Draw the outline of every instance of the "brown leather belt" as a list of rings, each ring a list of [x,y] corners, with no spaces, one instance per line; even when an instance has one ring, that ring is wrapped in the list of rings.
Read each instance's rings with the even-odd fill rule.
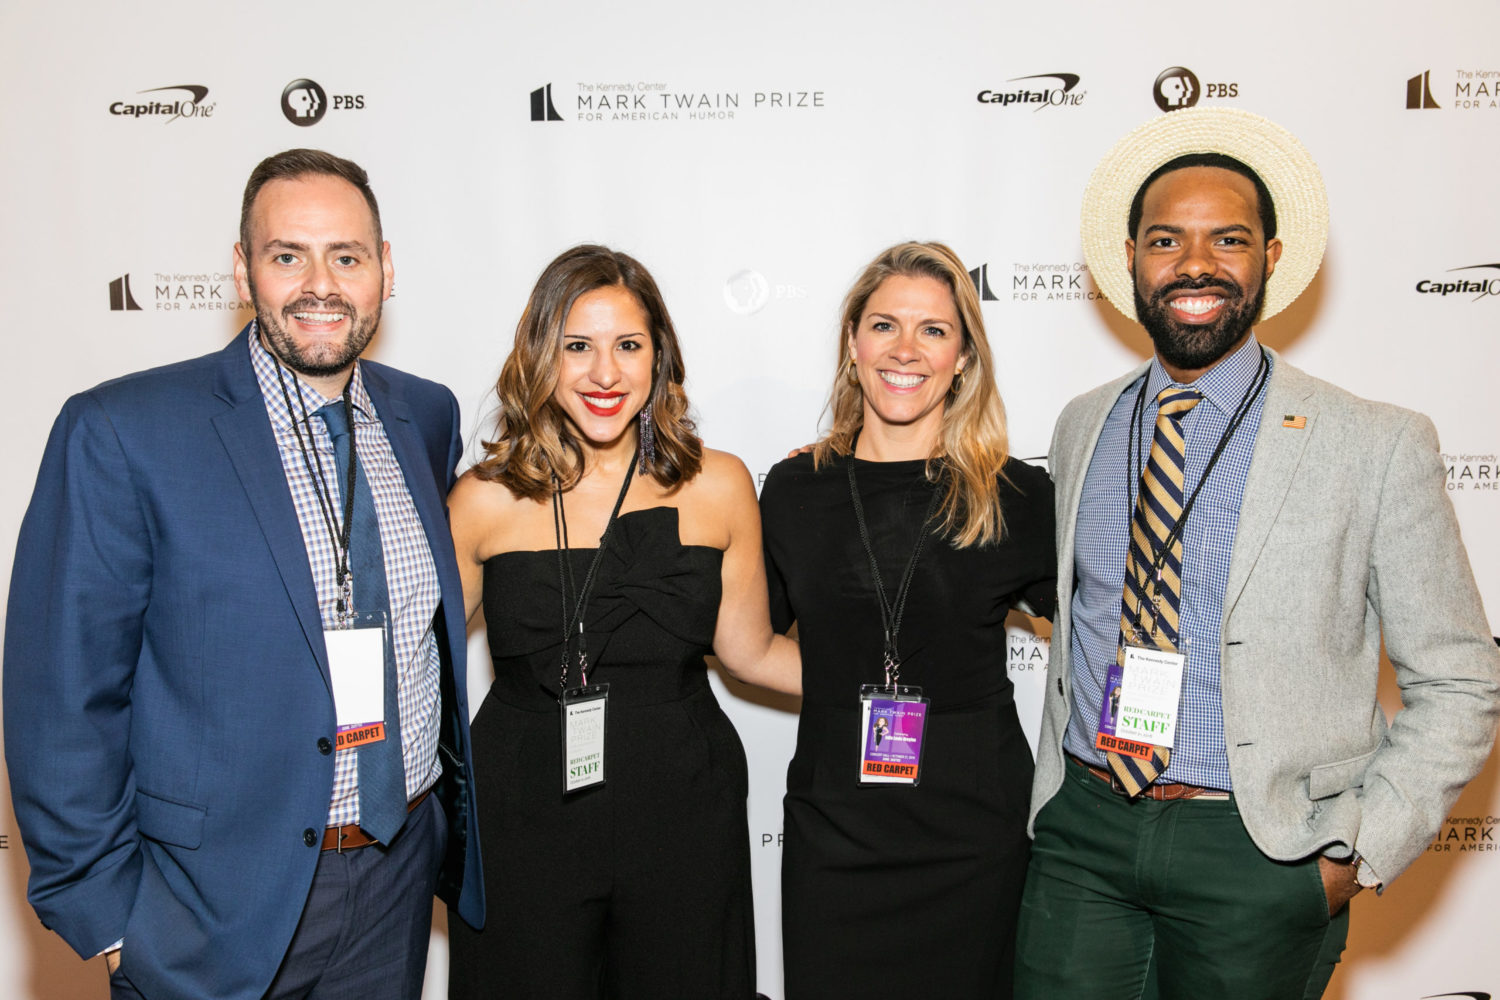
[[[361,848],[379,842],[355,824],[346,824],[338,827],[326,827],[323,835],[321,851],[346,851]],[[431,791],[430,787],[408,804],[408,813],[412,812],[424,801]]]
[[[1180,783],[1163,784],[1157,783],[1149,786],[1141,793],[1140,798],[1147,798],[1157,801],[1172,801],[1199,798],[1208,800],[1227,801],[1230,797],[1230,793],[1222,790]],[[1117,795],[1129,798],[1128,794],[1111,772],[1106,769],[1094,766],[1070,754],[1065,754],[1067,759],[1088,771],[1093,776],[1105,782]]]

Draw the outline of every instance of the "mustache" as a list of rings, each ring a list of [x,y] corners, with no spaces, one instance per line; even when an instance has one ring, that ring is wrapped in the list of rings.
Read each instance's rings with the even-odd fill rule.
[[[319,299],[314,296],[305,296],[284,307],[281,313],[285,316],[304,311],[329,311],[342,312],[351,317],[357,314],[355,309],[339,296],[333,295],[326,299]]]
[[[1180,278],[1156,289],[1152,295],[1153,302],[1160,302],[1167,294],[1177,291],[1199,291],[1212,288],[1224,292],[1227,298],[1236,298],[1244,296],[1243,288],[1235,282],[1226,278],[1206,275],[1196,279]]]

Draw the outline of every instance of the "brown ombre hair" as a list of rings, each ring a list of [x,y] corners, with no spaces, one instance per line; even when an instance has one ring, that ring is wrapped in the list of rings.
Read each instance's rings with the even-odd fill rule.
[[[499,404],[494,440],[483,442],[486,455],[473,469],[478,478],[503,484],[518,498],[543,500],[552,494],[554,474],[564,492],[576,485],[583,473],[583,449],[554,395],[557,386],[563,333],[570,311],[580,296],[601,288],[619,286],[633,295],[649,321],[654,363],[650,398],[655,437],[654,458],[640,470],[669,491],[692,479],[702,468],[702,445],[688,412],[688,401],[683,388],[685,370],[676,333],[658,287],[646,268],[629,255],[588,243],[567,250],[552,261],[540,275],[516,329],[514,345],[503,366],[496,387]]]

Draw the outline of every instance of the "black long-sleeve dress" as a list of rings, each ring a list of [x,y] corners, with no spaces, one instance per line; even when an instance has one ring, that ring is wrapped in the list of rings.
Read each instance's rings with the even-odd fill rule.
[[[921,782],[916,786],[859,787],[859,687],[882,681],[882,618],[849,494],[846,463],[854,461],[863,506],[887,594],[893,599],[936,485],[925,480],[923,461],[879,463],[841,457],[815,471],[809,454],[777,464],[764,483],[761,502],[774,625],[781,632],[797,621],[802,648],[804,703],[784,802],[783,941],[787,999],[889,996],[1010,997],[1016,920],[1029,848],[1025,825],[1034,762],[1017,718],[1006,666],[1006,616],[1023,597],[1037,613],[1050,616],[1055,600],[1053,489],[1047,473],[1012,459],[1001,482],[1005,530],[1000,543],[957,549],[936,534],[927,539],[915,569],[900,635],[901,683],[920,686],[930,701]]]

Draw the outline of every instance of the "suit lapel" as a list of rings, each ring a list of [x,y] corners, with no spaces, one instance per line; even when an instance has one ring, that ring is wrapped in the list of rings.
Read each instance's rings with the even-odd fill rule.
[[[462,619],[463,603],[447,513],[446,498],[440,488],[437,468],[412,418],[411,408],[404,395],[371,365],[362,365],[365,388],[374,404],[422,524],[439,580],[451,645],[466,642]],[[453,609],[458,609],[458,619],[452,619]]]
[[[250,363],[247,327],[221,354],[215,392],[231,407],[212,420],[268,545],[302,629],[326,682],[330,681],[316,591],[301,530],[263,398]]]
[[[1084,484],[1098,440],[1110,412],[1125,388],[1141,376],[1149,367],[1149,360],[1122,377],[1091,392],[1082,399],[1080,409],[1070,427],[1063,429],[1055,444],[1058,454],[1048,460],[1053,476],[1065,480],[1066,490],[1061,494],[1063,507],[1058,513],[1057,523],[1061,531],[1059,542],[1059,591],[1061,600],[1069,602],[1074,584],[1074,561],[1076,522]]]
[[[1252,572],[1268,536],[1280,513],[1295,474],[1316,427],[1317,405],[1311,397],[1316,383],[1273,353],[1275,367],[1268,388],[1253,456],[1246,480],[1224,599],[1224,615],[1227,620]],[[1299,427],[1283,426],[1287,416],[1302,417],[1306,423]]]

